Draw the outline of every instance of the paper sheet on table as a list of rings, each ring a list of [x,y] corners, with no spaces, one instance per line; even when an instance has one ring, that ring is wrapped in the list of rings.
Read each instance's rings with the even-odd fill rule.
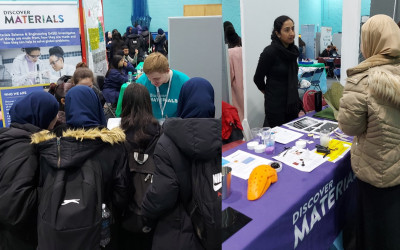
[[[306,149],[298,149],[294,147],[294,148],[289,149],[286,154],[282,153],[277,156],[273,157],[273,158],[286,164],[298,170],[305,172],[310,172],[319,166],[323,163],[328,159],[327,157],[323,158],[323,156],[309,151]]]
[[[246,180],[249,178],[250,174],[255,167],[265,164],[265,165],[269,165],[272,161],[262,157],[255,155],[251,154],[241,150],[237,150],[237,151],[226,157],[223,158],[228,161],[230,161],[229,162],[228,166],[232,168],[232,175]]]
[[[305,133],[319,133],[321,129],[322,130],[327,130],[331,132],[332,132],[338,129],[338,123],[332,121],[315,119],[310,117],[305,116],[301,118],[290,122],[283,125],[291,129]]]
[[[107,124],[107,128],[111,130],[112,129],[116,127],[119,127],[121,122],[121,118],[109,118]]]
[[[327,155],[328,161],[335,163],[338,160],[345,156],[348,151],[350,151],[352,143],[348,142],[346,142],[334,139],[331,139],[329,143],[329,148],[331,149],[330,154]],[[324,155],[323,153],[319,153],[314,150],[315,153],[322,155]]]
[[[275,141],[280,143],[282,144],[286,144],[290,142],[298,139],[304,135],[304,134],[290,130],[280,127],[275,127],[271,130],[274,132],[275,137]]]

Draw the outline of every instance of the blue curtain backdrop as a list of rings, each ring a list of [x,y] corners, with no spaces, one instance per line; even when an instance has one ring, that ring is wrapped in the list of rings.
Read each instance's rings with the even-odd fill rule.
[[[132,26],[133,25],[136,23],[142,26],[143,28],[145,26],[150,27],[151,17],[149,16],[148,5],[147,0],[133,0],[133,14],[131,17]]]

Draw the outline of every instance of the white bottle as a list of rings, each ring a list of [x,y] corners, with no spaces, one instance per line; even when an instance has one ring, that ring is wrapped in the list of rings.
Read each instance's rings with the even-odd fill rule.
[[[110,229],[110,214],[111,216],[110,210],[105,206],[107,205],[103,203],[102,206],[102,216],[101,233],[100,246],[105,247],[110,241],[111,236]]]

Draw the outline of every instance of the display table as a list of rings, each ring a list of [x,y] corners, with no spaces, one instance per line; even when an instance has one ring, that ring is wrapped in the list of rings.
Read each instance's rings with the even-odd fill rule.
[[[324,70],[319,80],[320,80],[319,86],[320,86],[322,92],[325,93],[327,90],[327,76],[325,68],[325,64],[323,63],[305,64],[299,63],[299,70],[298,74],[299,80],[301,80],[300,77],[304,71],[310,71],[310,67],[311,68],[324,68]],[[315,89],[312,85],[309,89]],[[311,69],[312,70],[314,69]]]
[[[223,243],[223,249],[317,249],[329,249],[343,227],[346,220],[353,216],[355,205],[355,178],[350,165],[350,152],[344,157],[335,163],[327,161],[309,173],[300,171],[284,164],[282,171],[278,173],[278,181],[270,186],[266,192],[260,199],[253,201],[247,200],[247,181],[232,175],[231,186],[232,194],[222,202],[222,209],[230,207],[253,219]],[[224,152],[222,156],[227,156],[238,150],[242,150],[272,160],[272,158],[264,153],[258,154],[253,151],[247,150],[246,143]],[[276,156],[287,146],[294,146],[295,141],[286,145],[276,144]],[[307,146],[310,150],[315,148],[316,143],[319,143],[319,139],[315,139],[313,144]],[[312,140],[304,134],[301,139]]]

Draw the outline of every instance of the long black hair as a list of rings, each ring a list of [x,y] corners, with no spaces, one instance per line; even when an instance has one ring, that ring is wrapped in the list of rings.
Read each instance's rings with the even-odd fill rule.
[[[118,67],[119,62],[124,58],[120,55],[116,54],[112,57],[111,62],[109,65],[109,68],[106,74],[106,78],[107,77],[111,69],[117,69],[122,75],[122,69]]]
[[[152,136],[146,133],[146,128],[153,126],[158,126],[158,121],[154,117],[152,113],[152,106],[150,98],[150,94],[145,86],[140,84],[132,83],[126,88],[124,93],[122,102],[121,123],[121,128],[126,132],[133,131],[133,141],[141,148],[146,147],[148,142],[152,139]]]
[[[283,15],[278,17],[274,20],[273,32],[272,30],[271,36],[271,40],[280,41],[280,40],[276,34],[276,32],[280,33],[284,22],[288,20],[291,20],[294,24],[294,22],[289,16]]]

